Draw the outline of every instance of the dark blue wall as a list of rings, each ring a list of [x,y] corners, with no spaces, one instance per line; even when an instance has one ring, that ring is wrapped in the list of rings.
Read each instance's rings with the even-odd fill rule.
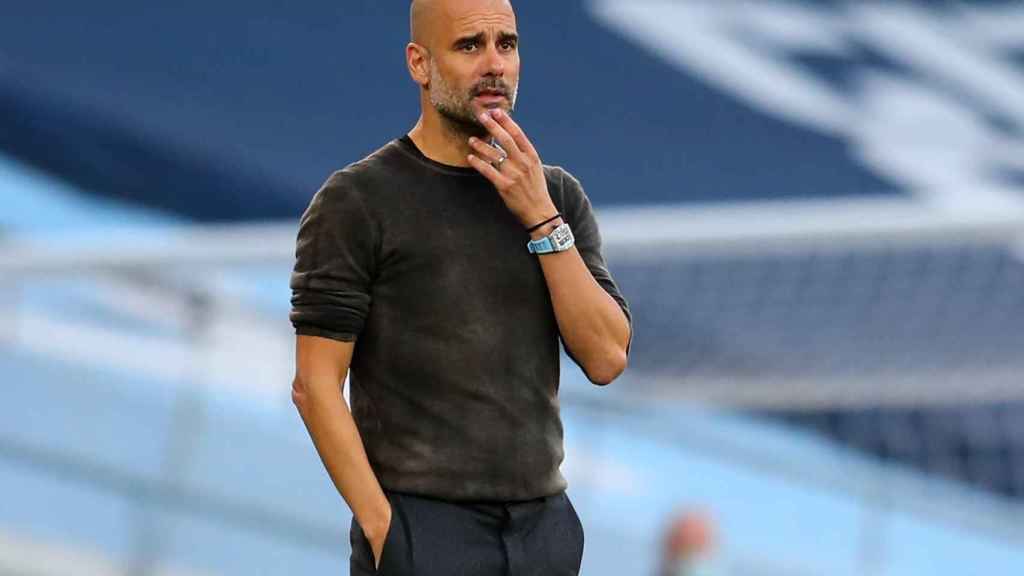
[[[201,219],[295,217],[327,174],[408,130],[418,116],[416,89],[405,71],[403,49],[407,36],[407,3],[390,0],[311,0],[293,4],[263,0],[159,3],[104,0],[84,4],[49,1],[9,3],[0,22],[0,126],[5,150],[101,192],[160,206]],[[548,163],[564,165],[579,176],[596,204],[651,203],[898,193],[899,188],[850,160],[847,142],[767,116],[668,64],[593,21],[580,1],[518,1],[523,69],[518,117]],[[841,80],[844,62],[809,59],[807,63]]]

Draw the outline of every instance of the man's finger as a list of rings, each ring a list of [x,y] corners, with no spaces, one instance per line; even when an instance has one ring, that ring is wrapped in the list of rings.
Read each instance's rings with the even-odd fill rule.
[[[502,174],[490,163],[471,153],[468,157],[469,164],[493,183],[497,189],[501,190],[510,187],[514,182]]]
[[[492,116],[490,110],[479,115],[482,123],[505,151],[511,156],[518,156],[522,151],[511,136]]]
[[[499,162],[506,157],[506,153],[503,151],[475,137],[470,137],[469,142],[470,146],[478,153],[479,157],[493,164],[494,163]]]
[[[522,129],[514,121],[510,116],[502,110],[498,109],[493,113],[496,122],[504,128],[513,139],[519,149],[528,155],[533,157],[537,156],[536,151]]]

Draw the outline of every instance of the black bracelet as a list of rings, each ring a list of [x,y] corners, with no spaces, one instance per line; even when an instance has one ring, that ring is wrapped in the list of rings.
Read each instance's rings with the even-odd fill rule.
[[[562,213],[555,213],[557,214],[532,227],[528,228],[527,233],[531,233],[545,225],[555,220],[563,217]]]

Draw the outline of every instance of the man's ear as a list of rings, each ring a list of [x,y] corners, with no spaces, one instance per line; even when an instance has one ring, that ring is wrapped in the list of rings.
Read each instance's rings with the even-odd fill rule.
[[[410,75],[414,81],[422,87],[426,87],[429,83],[430,77],[430,68],[429,53],[426,48],[416,43],[410,42],[406,48],[406,55],[407,65]]]

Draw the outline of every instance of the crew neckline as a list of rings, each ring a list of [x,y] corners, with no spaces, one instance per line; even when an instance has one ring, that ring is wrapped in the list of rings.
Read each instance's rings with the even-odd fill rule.
[[[442,163],[427,157],[418,147],[407,133],[397,140],[399,148],[417,160],[431,168],[446,173],[457,175],[484,177],[476,169],[470,166],[465,167],[461,166],[455,166]]]

